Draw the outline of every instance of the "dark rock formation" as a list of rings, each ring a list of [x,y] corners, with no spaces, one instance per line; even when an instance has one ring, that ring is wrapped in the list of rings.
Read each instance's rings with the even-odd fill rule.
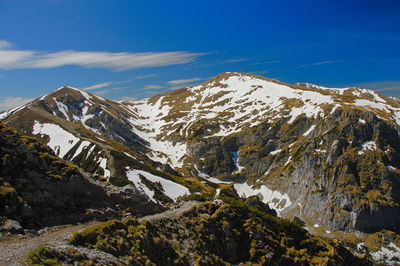
[[[372,265],[365,257],[354,255],[337,241],[312,236],[295,223],[268,215],[258,209],[241,201],[230,198],[225,198],[225,202],[211,202],[201,203],[177,217],[168,217],[139,221],[135,219],[129,219],[121,221],[110,221],[94,226],[74,235],[70,240],[71,246],[67,247],[45,247],[30,254],[29,262],[40,264],[48,259],[61,264],[70,261],[82,261],[94,263],[107,259],[106,265],[251,265]],[[101,252],[109,255],[89,256]],[[87,252],[91,249],[97,253]]]
[[[38,228],[53,225],[87,221],[93,219],[104,220],[121,217],[125,215],[135,215],[139,216],[162,211],[162,207],[150,201],[134,187],[126,186],[121,188],[99,182],[74,165],[56,157],[50,149],[33,138],[20,136],[12,128],[0,123],[0,156],[1,160],[0,175],[0,215],[4,220],[9,219],[15,220],[25,228]]]

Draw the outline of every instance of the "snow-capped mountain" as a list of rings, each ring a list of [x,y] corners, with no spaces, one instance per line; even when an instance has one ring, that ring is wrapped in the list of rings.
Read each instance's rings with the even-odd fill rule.
[[[180,89],[137,102],[117,102],[105,99],[75,88],[63,87],[26,105],[2,114],[3,121],[16,128],[22,133],[41,137],[59,156],[76,163],[85,170],[102,176],[117,186],[132,183],[155,201],[169,202],[184,194],[199,192],[213,194],[224,190],[237,193],[241,196],[258,195],[282,216],[299,217],[306,222],[311,230],[326,234],[339,231],[395,229],[400,221],[399,195],[400,165],[400,102],[396,99],[383,96],[373,91],[359,88],[328,88],[306,83],[291,85],[262,77],[240,73],[225,73],[199,85]]]

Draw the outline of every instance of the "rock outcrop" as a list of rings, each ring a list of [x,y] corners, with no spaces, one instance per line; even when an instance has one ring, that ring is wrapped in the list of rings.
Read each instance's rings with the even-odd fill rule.
[[[19,226],[14,226],[9,230],[10,224],[19,224],[24,228],[39,228],[47,226],[77,222],[81,222],[96,219],[103,221],[114,218],[135,215],[140,216],[161,211],[165,209],[154,202],[149,201],[147,197],[132,186],[118,187],[96,180],[90,175],[84,172],[76,166],[55,156],[52,150],[34,138],[19,135],[15,130],[0,122],[0,156],[1,160],[0,175],[0,213],[1,221],[4,225],[4,230],[12,231]]]

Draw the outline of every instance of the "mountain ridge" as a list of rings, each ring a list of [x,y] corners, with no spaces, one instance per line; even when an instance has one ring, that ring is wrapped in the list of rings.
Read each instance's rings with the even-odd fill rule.
[[[215,194],[217,190],[227,189],[246,196],[260,194],[265,202],[282,214],[290,217],[299,216],[311,226],[318,223],[329,231],[375,230],[382,227],[395,228],[399,221],[388,222],[384,217],[393,216],[390,210],[398,212],[399,200],[396,194],[398,190],[399,148],[399,128],[400,106],[399,102],[372,91],[358,88],[327,89],[287,84],[258,76],[235,72],[221,74],[201,84],[169,92],[136,102],[117,102],[104,99],[78,89],[64,87],[29,104],[3,117],[4,121],[24,133],[42,136],[47,144],[51,134],[47,124],[57,124],[78,139],[66,148],[65,158],[77,163],[85,169],[103,176],[112,183],[123,185],[129,183],[126,167],[134,169],[140,168],[189,188],[191,193],[205,191],[209,194]],[[388,214],[374,224],[371,214],[374,204]],[[362,226],[358,225],[358,215],[366,215],[368,223]],[[97,156],[90,152],[93,146],[83,141],[97,144],[93,150],[102,154]],[[317,214],[326,210],[330,213],[326,219]],[[373,160],[381,161],[382,166],[376,167],[372,165]],[[377,173],[377,181],[366,172]],[[63,148],[56,143],[52,149]],[[138,186],[147,182],[137,181]],[[287,184],[300,184],[293,187]],[[377,217],[383,212],[378,210]]]

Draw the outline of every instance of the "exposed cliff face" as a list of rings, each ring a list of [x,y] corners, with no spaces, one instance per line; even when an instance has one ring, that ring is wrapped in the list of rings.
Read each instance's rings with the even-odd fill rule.
[[[12,128],[0,123],[0,156],[1,160],[0,175],[0,213],[1,221],[8,219],[17,221],[25,228],[38,228],[53,225],[96,219],[104,220],[121,217],[125,215],[143,215],[163,211],[162,207],[148,200],[146,196],[133,187],[120,188],[103,184],[84,172],[74,165],[56,157],[50,149],[33,138],[21,136]]]
[[[110,221],[85,230],[73,236],[68,247],[46,247],[33,252],[29,258],[29,262],[41,264],[48,259],[59,263],[79,259],[84,263],[102,261],[103,265],[216,265],[236,264],[291,265],[310,264],[317,265],[370,265],[367,259],[353,255],[337,241],[330,240],[312,236],[298,225],[266,214],[258,209],[240,201],[226,198],[224,202],[211,202],[201,203],[180,215],[171,217],[150,218],[140,221],[133,219],[118,221]]]
[[[19,131],[38,136],[62,157],[76,163],[86,170],[103,176],[114,184],[124,185],[132,182],[155,201],[170,202],[176,195],[166,193],[168,186],[164,179],[177,183],[173,187],[186,186],[192,192],[215,193],[216,189],[233,187],[240,196],[259,195],[282,216],[289,217],[299,216],[311,227],[316,224],[327,231],[347,231],[360,230],[366,232],[382,229],[396,229],[400,221],[399,208],[400,140],[399,136],[400,104],[398,100],[382,96],[372,91],[356,88],[332,89],[310,84],[289,85],[262,77],[238,73],[224,73],[202,84],[174,91],[137,102],[113,102],[77,89],[65,87],[17,110],[2,115],[6,123],[17,127]],[[54,134],[58,129],[62,138]],[[161,179],[161,188],[156,184]]]
[[[299,118],[289,126],[284,121],[274,124],[267,123],[240,133],[220,139],[214,139],[208,142],[201,140],[188,144],[188,152],[199,171],[233,182],[246,181],[259,187],[264,184],[271,189],[287,193],[292,203],[283,210],[282,215],[298,216],[312,224],[324,225],[328,231],[351,231],[355,229],[363,231],[372,231],[384,228],[395,230],[400,222],[399,196],[400,180],[399,162],[399,140],[398,127],[378,117],[372,112],[338,109],[324,119]],[[237,165],[241,168],[235,167],[233,154],[238,153]]]

